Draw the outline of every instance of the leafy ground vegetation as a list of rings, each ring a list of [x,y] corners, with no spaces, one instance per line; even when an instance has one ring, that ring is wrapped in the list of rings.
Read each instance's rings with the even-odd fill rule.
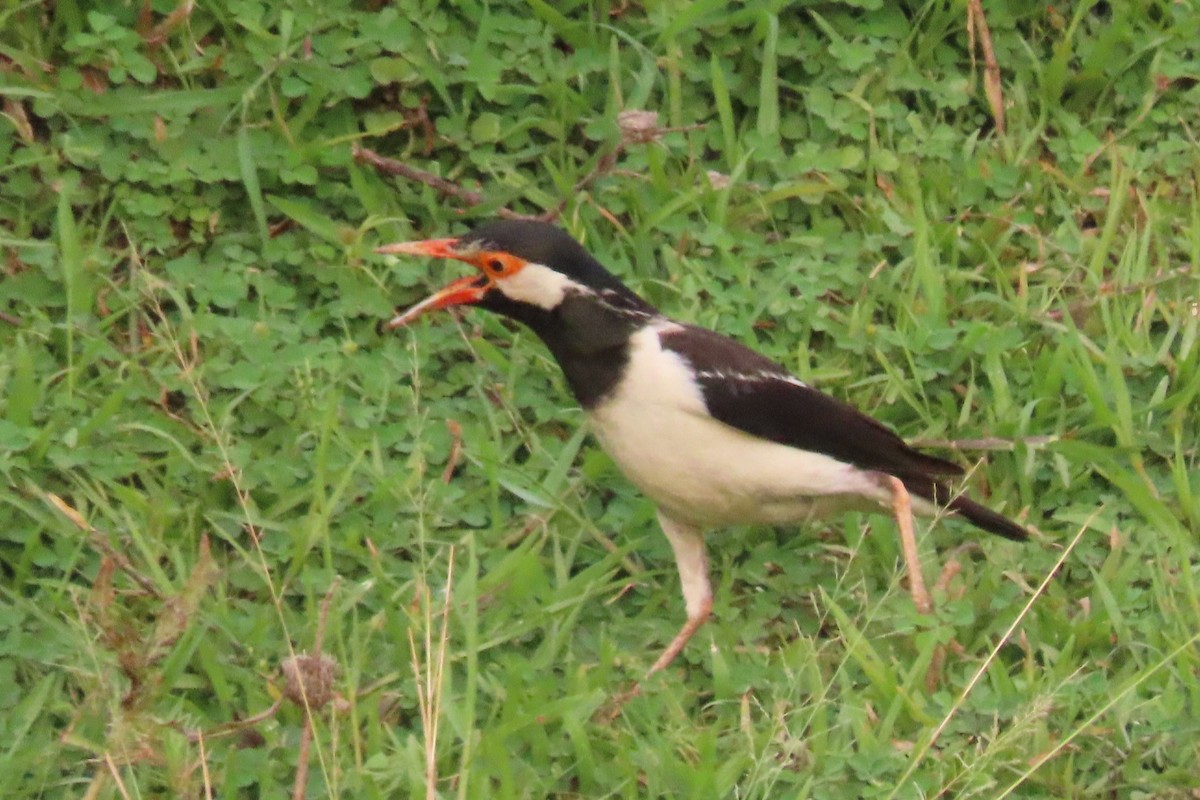
[[[1200,71],[1200,8],[1192,0],[1075,4],[1025,0],[591,3],[95,2],[8,3],[0,13],[0,472],[0,797],[283,797],[1195,798],[1200,771],[1200,428]],[[982,539],[954,520],[921,525],[936,613],[918,615],[903,588],[891,520],[853,515],[805,530],[749,528],[712,535],[717,614],[676,665],[606,722],[608,699],[644,671],[683,617],[672,561],[651,510],[583,433],[557,370],[532,336],[482,314],[442,315],[398,334],[379,335],[375,323],[455,273],[453,265],[384,261],[371,248],[388,240],[452,234],[500,212],[554,215],[629,283],[675,316],[725,330],[917,440],[975,466],[972,492],[1041,532],[1029,545]]]

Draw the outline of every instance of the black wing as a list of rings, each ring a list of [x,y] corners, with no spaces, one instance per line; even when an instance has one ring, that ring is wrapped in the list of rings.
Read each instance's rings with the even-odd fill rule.
[[[708,411],[717,420],[755,436],[808,451],[818,452],[862,469],[882,472],[899,478],[910,492],[960,514],[978,527],[1017,542],[1029,538],[1026,528],[948,488],[937,478],[963,475],[961,466],[917,451],[881,423],[845,403],[801,383],[775,362],[720,334],[690,325],[677,330],[660,333],[661,345],[685,358],[695,371]]]
[[[659,334],[663,347],[684,357],[694,369],[709,412],[717,420],[750,434],[799,449],[818,452],[860,468],[887,473],[902,479],[909,475],[962,475],[959,465],[917,452],[887,427],[849,405],[801,383],[778,364],[728,338],[703,328],[684,326],[680,329]]]

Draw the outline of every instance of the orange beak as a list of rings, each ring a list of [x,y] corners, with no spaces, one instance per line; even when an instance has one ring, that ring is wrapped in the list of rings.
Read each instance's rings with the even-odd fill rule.
[[[376,248],[375,252],[382,254],[422,255],[435,257],[465,259],[454,249],[458,242],[454,237],[444,239],[432,239],[419,241],[395,243],[386,245]]]
[[[385,323],[384,328],[390,331],[405,326],[428,311],[460,305],[467,305],[480,302],[490,290],[492,283],[484,274],[458,279]],[[458,239],[448,238],[389,244],[375,249],[378,254],[392,254],[419,255],[443,258],[450,258],[474,264],[473,257],[455,250]]]

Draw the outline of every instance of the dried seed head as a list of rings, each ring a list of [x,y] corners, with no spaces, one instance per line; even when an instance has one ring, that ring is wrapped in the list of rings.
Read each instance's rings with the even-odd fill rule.
[[[658,113],[654,111],[636,110],[627,110],[619,113],[617,119],[623,144],[644,144],[657,140],[660,136],[662,131],[658,124]]]
[[[283,660],[281,667],[285,679],[284,696],[293,703],[301,706],[305,706],[305,697],[309,708],[316,709],[322,708],[335,696],[334,684],[339,672],[339,666],[333,658],[325,654],[313,655],[303,653]]]
[[[715,170],[707,170],[706,176],[711,187],[715,190],[722,190],[728,188],[731,184],[731,180],[730,176]]]

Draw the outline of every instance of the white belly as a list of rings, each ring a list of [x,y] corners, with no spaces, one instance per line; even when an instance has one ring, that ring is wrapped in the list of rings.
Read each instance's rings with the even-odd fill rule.
[[[733,524],[798,522],[848,508],[871,507],[888,497],[871,475],[825,455],[810,453],[749,435],[708,416],[699,387],[690,379],[686,365],[677,354],[661,349],[657,332],[673,322],[636,333],[631,342],[630,368],[618,392],[591,411],[590,416],[597,438],[627,477],[673,518],[703,527]]]

